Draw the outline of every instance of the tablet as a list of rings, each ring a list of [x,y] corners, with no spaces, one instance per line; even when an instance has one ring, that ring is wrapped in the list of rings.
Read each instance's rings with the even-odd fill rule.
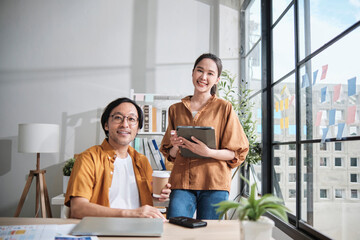
[[[178,126],[177,129],[177,135],[183,137],[188,140],[192,141],[191,136],[195,137],[204,143],[210,148],[212,149],[216,149],[215,135],[215,131],[213,127],[193,126]],[[181,150],[181,154],[183,157],[194,158],[208,158],[196,154],[187,149],[183,148]]]

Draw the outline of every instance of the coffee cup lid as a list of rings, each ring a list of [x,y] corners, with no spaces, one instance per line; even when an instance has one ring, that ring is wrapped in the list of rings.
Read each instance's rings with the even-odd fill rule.
[[[170,177],[170,171],[153,171],[153,172],[152,176],[157,177],[163,178],[167,178]]]

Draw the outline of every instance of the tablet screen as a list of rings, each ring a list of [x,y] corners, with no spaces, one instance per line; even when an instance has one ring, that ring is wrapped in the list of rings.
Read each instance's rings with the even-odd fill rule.
[[[178,136],[184,137],[186,139],[192,141],[191,136],[195,137],[207,145],[209,148],[216,149],[215,135],[215,131],[213,127],[195,126],[178,126],[177,128],[177,132]],[[207,158],[194,153],[187,149],[183,148],[181,150],[181,154],[183,157],[196,158]]]

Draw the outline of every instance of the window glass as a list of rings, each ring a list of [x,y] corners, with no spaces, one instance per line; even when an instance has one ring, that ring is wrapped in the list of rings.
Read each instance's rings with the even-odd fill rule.
[[[288,6],[291,2],[291,0],[276,0],[278,1],[273,1],[272,13],[273,19],[272,23],[276,22],[279,17],[282,13]]]
[[[326,157],[320,157],[320,166],[325,167],[323,166],[328,166],[328,158]]]
[[[335,198],[344,198],[344,189],[335,189]]]
[[[352,173],[351,175],[350,173],[350,182],[353,183],[357,183],[358,181],[358,174],[356,174]]]
[[[281,173],[282,179],[274,189],[274,193],[283,198],[285,204],[295,216],[296,209],[300,209],[298,219],[333,239],[356,239],[358,235],[358,222],[360,222],[360,214],[354,209],[360,209],[359,190],[358,186],[360,174],[359,170],[360,142],[358,138],[360,131],[360,71],[358,58],[360,54],[358,43],[360,39],[360,27],[356,27],[346,34],[342,31],[359,22],[360,5],[356,1],[340,2],[321,0],[316,1],[304,0],[297,1],[299,8],[299,39],[294,40],[294,5],[295,1],[278,0],[272,2],[272,14],[273,18],[272,35],[271,64],[272,68],[273,118],[273,142],[281,143],[281,149],[274,151],[274,165],[275,177]],[[305,61],[301,59],[323,46],[327,47]],[[295,63],[295,43],[298,43],[300,62]],[[297,170],[301,177],[301,183],[297,182],[296,174]],[[295,86],[299,86],[299,94],[295,96]],[[297,100],[300,104],[300,109],[295,109]],[[282,164],[275,165],[279,159],[283,159]],[[339,35],[344,34],[329,44],[328,43]],[[301,224],[297,224],[298,228],[302,228]],[[296,137],[296,131],[301,135]],[[296,189],[297,183],[301,189]],[[263,121],[268,122],[265,116]],[[298,165],[302,169],[296,169]],[[296,126],[297,121],[301,123]]]
[[[357,189],[351,189],[351,198],[359,198],[358,191]]]
[[[350,166],[353,167],[357,167],[358,165],[358,159],[356,157],[352,157],[351,159],[350,157]]]
[[[281,174],[280,173],[276,173],[275,175],[277,183],[278,182],[282,181],[281,180]]]
[[[326,189],[320,189],[320,198],[328,198],[328,190]]]
[[[274,157],[274,164],[275,166],[279,166],[281,164],[280,157]]]
[[[324,143],[320,143],[320,150],[322,151],[326,151],[327,149],[327,143],[326,142]]]
[[[356,224],[345,223],[343,219],[355,219],[360,220],[359,214],[354,212],[354,209],[360,208],[360,201],[354,196],[358,193],[350,189],[356,190],[359,183],[359,174],[360,170],[356,167],[350,168],[350,164],[346,164],[345,159],[356,158],[351,156],[360,155],[360,141],[347,141],[342,143],[343,152],[339,153],[333,148],[328,149],[325,156],[323,151],[320,151],[320,143],[308,143],[306,148],[302,147],[301,157],[307,161],[302,165],[301,171],[303,178],[301,180],[302,192],[306,191],[306,201],[301,202],[301,219],[311,225],[317,230],[327,235],[329,223],[333,226],[338,226],[337,229],[348,233],[346,239],[351,239],[356,237],[350,234],[357,229]],[[316,219],[329,219],[326,223],[321,221],[316,221]],[[333,239],[342,239],[337,237],[337,233],[334,231]],[[287,173],[290,174],[294,171],[289,168]],[[340,214],[342,215],[342,220],[335,216]],[[349,198],[354,201],[349,202]],[[332,212],[327,210],[332,208]]]
[[[300,30],[299,34],[300,58],[302,59],[319,48],[359,20],[360,5],[358,1],[337,1],[319,0],[315,1],[303,0],[299,0],[299,20]],[[308,3],[308,7],[305,7],[304,3]],[[308,31],[304,31],[305,28]]]
[[[342,143],[340,142],[336,142],[334,143],[335,147],[335,151],[341,151],[342,149]]]
[[[274,141],[280,142],[293,141],[296,139],[296,128],[295,121],[296,117],[295,98],[295,82],[294,75],[292,75],[280,83],[276,84],[273,89],[274,99],[274,108],[273,121],[274,125],[273,129],[274,137]]]
[[[256,1],[251,1],[249,5],[245,14],[245,16],[247,23],[245,29],[246,40],[245,41],[245,53],[247,54],[249,51],[255,44],[260,38],[261,28],[261,21],[260,4],[261,0],[254,0]]]
[[[340,157],[335,157],[334,166],[337,167],[341,167],[342,165],[342,158]]]
[[[357,59],[360,54],[360,47],[350,48],[347,46],[356,46],[360,36],[360,30],[355,30],[344,37],[341,41],[337,42],[303,65],[300,70],[301,104],[301,122],[303,131],[301,131],[302,139],[320,139],[325,140],[331,138],[335,138],[340,139],[344,137],[358,135],[358,132],[350,129],[356,129],[359,125],[360,104],[357,100],[360,92],[359,79],[360,70],[357,63]]]
[[[252,91],[252,95],[261,89],[261,42],[259,42],[245,58],[245,66],[246,64],[245,73],[245,80],[249,83],[249,87]],[[258,108],[261,109],[261,105],[257,105]],[[259,97],[261,97],[261,94],[259,94]]]
[[[289,182],[296,182],[296,174],[294,173],[289,173]]]
[[[289,199],[296,198],[296,190],[294,189],[289,189],[289,198],[291,198]]]
[[[296,164],[296,158],[294,157],[289,157],[289,160],[288,165],[291,166],[295,166]]]
[[[273,77],[274,81],[276,81],[288,73],[295,68],[294,41],[294,21],[293,6],[287,13],[286,13],[281,21],[274,27],[273,32],[273,52],[272,50],[273,56]]]
[[[296,150],[296,144],[289,144],[289,150]]]

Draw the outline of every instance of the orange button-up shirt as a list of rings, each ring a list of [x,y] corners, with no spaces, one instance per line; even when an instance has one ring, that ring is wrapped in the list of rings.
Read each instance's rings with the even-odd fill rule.
[[[231,169],[240,165],[245,159],[249,149],[249,143],[237,116],[230,102],[219,98],[214,95],[209,100],[203,108],[193,117],[190,106],[190,96],[184,98],[178,103],[172,105],[169,109],[169,116],[168,127],[161,144],[161,151],[166,158],[174,163],[169,181],[174,189],[205,190],[223,190],[230,191],[231,183]],[[227,161],[212,159],[185,158],[178,152],[174,160],[168,153],[172,147],[170,140],[171,130],[176,130],[177,126],[212,126],[215,130],[215,137],[217,149],[227,149],[235,152],[235,159]]]
[[[110,207],[109,196],[109,189],[111,186],[114,168],[114,164],[116,157],[115,151],[111,146],[106,139],[105,139],[101,145],[93,146],[77,156],[71,174],[65,198],[65,205],[70,207],[70,197],[83,197],[94,203],[104,206]],[[129,145],[128,153],[132,159],[135,176],[140,198],[141,205],[153,205],[151,193],[152,193],[152,169],[146,157],[136,151]]]

